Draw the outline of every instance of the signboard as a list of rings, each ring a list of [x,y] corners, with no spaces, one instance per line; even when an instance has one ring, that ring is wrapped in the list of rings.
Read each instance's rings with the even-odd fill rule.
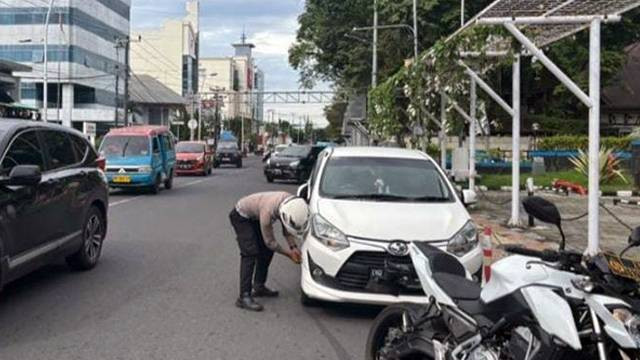
[[[190,119],[192,120],[189,120],[188,125],[189,129],[194,130],[198,128],[198,121],[194,119]]]
[[[94,137],[96,136],[97,128],[96,123],[88,122],[84,122],[83,125],[83,133],[88,136],[90,137]]]
[[[182,121],[173,121],[172,120],[171,125],[178,126],[183,126],[186,124]]]
[[[622,112],[618,113],[609,113],[603,116],[601,122],[605,125],[616,127],[623,127],[640,126],[640,113],[636,112]]]

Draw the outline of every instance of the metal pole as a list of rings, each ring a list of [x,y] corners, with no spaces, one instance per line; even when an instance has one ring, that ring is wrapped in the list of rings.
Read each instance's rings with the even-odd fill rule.
[[[447,147],[446,140],[446,122],[447,124],[446,113],[447,99],[444,93],[444,89],[441,92],[441,118],[440,139],[441,161],[441,165],[442,169],[446,171],[447,167],[446,158],[446,151]]]
[[[191,119],[194,119],[195,109],[195,95],[193,94],[193,90],[189,90],[190,92],[191,112]],[[195,139],[195,131],[190,126],[190,141],[194,141]]]
[[[476,165],[476,133],[477,111],[477,88],[475,79],[471,78],[470,101],[470,112],[469,139],[469,189],[474,191],[475,187]]]
[[[50,17],[52,10],[54,0],[50,0],[49,3],[45,21],[44,30],[44,60],[43,83],[43,120],[45,123],[48,122],[48,30],[50,21]]]
[[[374,13],[373,36],[373,43],[372,66],[372,87],[377,87],[377,77],[378,61],[377,56],[378,34],[378,17],[377,0],[374,0]]]
[[[418,29],[418,21],[417,0],[413,0],[413,24],[414,46],[414,59],[417,65],[417,63],[419,54],[418,53],[418,38],[419,34]]]
[[[600,172],[599,154],[600,148],[600,107],[601,65],[601,19],[595,19],[591,23],[590,40],[589,91],[592,104],[589,114],[589,181],[588,204],[589,215],[588,220],[588,243],[587,254],[592,255],[596,255],[599,250],[599,238],[600,234],[599,221]]]
[[[203,119],[202,121],[203,113],[203,108],[202,104],[203,100],[202,98],[202,94],[199,94],[198,99],[198,140],[201,141],[202,139],[202,131]]]
[[[465,20],[465,0],[461,0],[461,27],[464,26]]]
[[[511,218],[508,225],[515,227],[520,226],[520,119],[521,97],[521,75],[520,56],[516,55],[514,59],[513,66],[512,92],[513,94],[512,107],[513,111],[512,126],[512,189]]]
[[[130,70],[130,39],[127,35],[124,40],[125,42],[125,59],[124,90],[124,98],[123,102],[124,118],[124,125],[125,127],[129,126],[129,118],[128,114],[129,108],[129,92]]]

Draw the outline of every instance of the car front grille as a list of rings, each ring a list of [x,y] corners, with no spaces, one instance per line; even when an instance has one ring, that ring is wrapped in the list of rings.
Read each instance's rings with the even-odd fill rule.
[[[107,173],[120,173],[122,169],[123,171],[124,169],[124,173],[139,173],[138,168],[129,168],[111,167],[107,167],[106,170]]]
[[[354,291],[364,291],[370,283],[372,270],[384,271],[386,263],[390,262],[395,264],[408,265],[413,269],[412,262],[410,256],[394,256],[384,252],[359,251],[354,253],[343,265],[335,278],[337,283],[344,289]],[[421,292],[414,289],[400,289],[399,294],[412,294],[410,295],[420,294]]]

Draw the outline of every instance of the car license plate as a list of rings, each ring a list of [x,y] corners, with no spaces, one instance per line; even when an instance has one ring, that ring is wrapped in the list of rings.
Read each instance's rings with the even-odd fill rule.
[[[190,165],[181,165],[180,168],[183,169],[189,169],[190,167]]]
[[[228,157],[224,157],[223,156],[222,161],[229,161],[232,160]]]
[[[116,183],[131,183],[131,177],[129,176],[114,176],[113,178],[113,182]]]
[[[280,175],[282,174],[282,170],[276,169],[274,170],[273,171],[274,175]]]
[[[610,253],[603,254],[607,260],[609,268],[611,272],[618,276],[630,279],[635,281],[640,282],[640,262],[629,259],[625,259],[618,256]]]

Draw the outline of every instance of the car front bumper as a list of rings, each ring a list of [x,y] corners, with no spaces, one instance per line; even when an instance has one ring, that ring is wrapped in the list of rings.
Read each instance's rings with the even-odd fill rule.
[[[150,173],[129,173],[125,174],[111,173],[107,173],[106,176],[110,187],[117,188],[141,187],[154,185],[155,181],[155,177]],[[123,176],[130,178],[129,181],[125,182],[121,181],[117,182],[113,179]]]
[[[394,286],[378,285],[376,272],[386,276],[386,266],[374,266],[363,269],[366,264],[374,264],[371,260],[389,257],[386,252],[384,243],[364,240],[350,241],[350,247],[339,251],[334,251],[326,247],[309,234],[302,247],[303,257],[301,269],[301,289],[310,298],[324,301],[342,303],[356,303],[380,305],[385,305],[402,302],[419,303],[426,303],[426,298],[416,278],[408,281],[411,285],[407,288]],[[471,275],[480,269],[482,262],[482,254],[480,248],[476,248],[459,259]],[[319,267],[322,271],[322,277],[312,273],[311,267],[315,268]],[[352,263],[360,256],[360,264]],[[368,258],[363,258],[363,254],[372,256]],[[407,263],[407,259],[403,259],[402,263]]]
[[[279,168],[265,167],[264,171],[264,175],[271,178],[275,179],[294,180],[299,179],[300,174],[300,170],[295,168]]]

